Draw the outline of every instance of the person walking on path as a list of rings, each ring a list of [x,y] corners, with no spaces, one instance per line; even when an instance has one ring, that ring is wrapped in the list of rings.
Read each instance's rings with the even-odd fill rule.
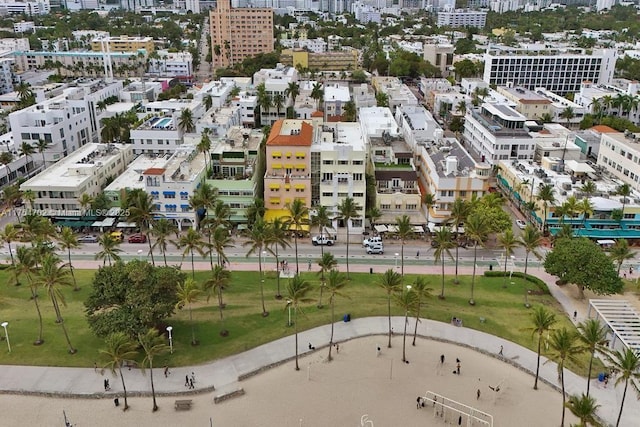
[[[189,387],[189,376],[187,375],[185,375],[185,387]]]
[[[578,310],[574,311],[573,316],[573,320],[576,321],[577,319],[577,311]]]
[[[377,356],[378,358],[381,354],[381,347],[379,346],[377,346],[376,351]]]
[[[461,365],[460,359],[456,359],[457,366],[456,367],[456,371],[457,375],[460,375],[460,371]]]
[[[422,399],[419,395],[417,398],[417,409],[421,409],[422,405]]]
[[[503,347],[501,344],[500,349],[498,354],[500,355],[498,356],[503,356]]]
[[[170,372],[169,371],[169,367],[167,366],[164,367],[164,372],[165,378],[167,378]]]

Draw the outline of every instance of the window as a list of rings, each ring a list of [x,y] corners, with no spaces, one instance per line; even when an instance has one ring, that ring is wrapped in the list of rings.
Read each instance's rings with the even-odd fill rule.
[[[333,195],[333,193],[331,192],[323,192],[322,195],[324,197],[332,197]]]
[[[349,163],[348,161],[344,160],[339,160],[338,163],[338,165],[348,165]]]
[[[381,204],[381,209],[384,210],[389,210],[391,207],[391,205],[389,204]]]
[[[362,181],[363,177],[363,174],[361,173],[357,173],[353,174],[353,180],[356,181]]]
[[[353,160],[352,164],[355,165],[362,165],[363,163],[363,161],[361,160]]]
[[[334,164],[333,160],[323,160],[323,163],[321,164],[326,165],[332,165]]]
[[[325,181],[332,181],[333,179],[333,174],[331,173],[323,173],[323,177],[322,180]]]
[[[396,210],[402,210],[402,205],[400,204],[396,204],[395,207]]]
[[[364,193],[356,192],[357,193],[353,193],[353,197],[355,198],[360,197],[364,197]]]

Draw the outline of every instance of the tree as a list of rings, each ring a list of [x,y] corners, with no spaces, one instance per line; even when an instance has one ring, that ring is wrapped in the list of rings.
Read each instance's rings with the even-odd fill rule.
[[[77,284],[71,259],[71,249],[74,249],[80,247],[76,236],[72,229],[68,227],[63,227],[61,233],[59,234],[58,241],[61,248],[67,251],[68,259],[68,264],[71,274],[73,281],[74,291],[79,291],[80,289]]]
[[[398,291],[399,291],[402,284],[402,276],[397,273],[392,269],[388,269],[382,276],[379,283],[380,287],[384,290],[387,296],[388,316],[388,348],[391,348],[391,303],[392,295]]]
[[[325,289],[329,296],[329,303],[331,307],[331,332],[329,346],[329,352],[328,361],[332,361],[332,350],[334,334],[335,314],[335,300],[338,296],[343,297],[347,297],[342,291],[348,283],[345,276],[340,273],[337,270],[333,269],[328,273],[327,282],[323,281],[322,286]]]
[[[211,149],[211,142],[210,138],[208,134],[203,132],[201,139],[197,146],[198,152],[205,154],[205,168],[207,178],[209,175],[209,168],[208,163],[211,159],[209,153]]]
[[[404,278],[404,249],[405,241],[413,235],[413,228],[411,224],[411,221],[408,215],[404,215],[401,217],[396,217],[397,236],[401,241],[401,274]]]
[[[330,227],[332,224],[332,219],[330,215],[329,211],[327,207],[322,205],[317,208],[315,215],[311,217],[310,226],[317,226],[321,237],[323,237],[327,227]],[[321,259],[324,258],[324,245],[321,245]],[[321,279],[324,284],[324,269],[321,273]],[[321,290],[322,293],[322,287]]]
[[[145,334],[138,334],[138,342],[145,356],[142,362],[142,367],[149,367],[153,404],[152,412],[159,410],[156,402],[155,390],[153,378],[153,361],[156,356],[159,356],[167,352],[168,347],[164,342],[164,338],[160,336],[158,330],[154,328],[150,328]]]
[[[586,396],[589,396],[591,376],[593,361],[595,356],[595,352],[600,348],[605,345],[607,337],[607,328],[601,324],[597,319],[588,319],[576,325],[579,332],[579,338],[589,352],[590,354],[590,358],[588,372]]]
[[[429,298],[433,295],[431,295],[432,288],[428,287],[428,283],[423,276],[417,276],[412,286],[412,289],[415,293],[417,298],[416,307],[416,318],[412,345],[415,346],[416,342],[418,322],[420,321],[420,312],[422,305],[422,298]]]
[[[247,223],[249,230],[253,225],[257,218],[263,218],[266,210],[264,204],[264,200],[260,198],[255,198],[251,204],[247,208],[246,213],[247,219]]]
[[[127,392],[122,369],[123,364],[133,361],[137,355],[136,349],[137,345],[129,336],[122,332],[115,332],[107,336],[105,340],[106,347],[99,352],[108,358],[108,362],[103,367],[109,369],[113,375],[119,374],[122,383],[124,394],[124,404],[123,411],[125,411],[129,408],[127,398]]]
[[[293,104],[295,104],[295,101],[297,97],[300,93],[300,87],[298,83],[293,81],[288,83],[287,89],[285,91],[285,96],[290,97]]]
[[[190,255],[191,264],[192,272],[192,277],[195,281],[195,272],[194,255],[196,252],[202,256],[204,256],[203,247],[203,243],[200,234],[190,227],[185,235],[180,236],[176,244],[178,248],[183,250],[182,257],[183,261],[185,256]]]
[[[16,280],[22,274],[26,275],[29,285],[31,293],[31,298],[34,302],[38,317],[39,331],[37,340],[34,341],[34,345],[40,345],[44,343],[43,334],[43,322],[42,315],[39,304],[38,287],[38,282],[34,279],[34,275],[37,275],[36,261],[35,259],[34,250],[25,246],[20,246],[16,248],[16,256],[17,262],[12,267],[16,275]],[[13,224],[7,224],[5,227]]]
[[[330,271],[334,269],[338,263],[333,254],[329,253],[323,253],[321,258],[318,261],[318,265],[320,266],[320,270],[318,273],[321,277],[321,282],[320,295],[317,307],[322,309],[322,297],[325,281],[325,274]]]
[[[562,403],[562,410],[561,427],[564,427],[566,405],[566,398],[564,376],[564,367],[566,362],[579,363],[579,356],[583,353],[584,349],[580,345],[578,338],[575,333],[569,331],[563,327],[562,329],[553,331],[549,340],[550,354],[551,358],[556,360],[558,373],[561,384],[563,402]]]
[[[350,235],[349,231],[350,227],[350,221],[354,218],[358,217],[359,213],[358,212],[362,209],[360,205],[351,197],[346,197],[339,203],[338,208],[338,218],[343,221],[346,228],[347,233],[346,258],[347,276],[347,280],[349,280],[349,251]]]
[[[469,302],[470,305],[475,305],[474,295],[477,259],[477,250],[479,245],[484,247],[489,234],[490,229],[485,217],[479,215],[474,213],[468,217],[465,223],[465,234],[470,240],[474,242],[474,257],[471,290],[471,296]]]
[[[528,224],[525,228],[522,234],[519,239],[519,245],[525,249],[526,256],[525,257],[525,267],[524,271],[525,277],[527,274],[529,254],[533,254],[537,259],[541,259],[541,255],[538,251],[538,248],[542,245],[543,241],[542,233],[530,224]]]
[[[406,363],[408,362],[406,358],[406,337],[407,333],[408,317],[410,313],[413,314],[416,310],[418,299],[416,293],[412,291],[410,286],[407,286],[407,288],[398,293],[395,294],[395,300],[397,305],[404,311],[405,315],[404,327],[403,332],[403,356],[402,361]]]
[[[436,205],[437,201],[435,195],[432,193],[424,193],[422,197],[422,203],[425,205],[426,209],[426,219],[427,225],[429,222],[429,214],[432,207]]]
[[[126,263],[118,262],[112,266],[100,268],[95,274],[89,295],[85,302],[87,320],[92,331],[99,337],[105,337],[111,333],[121,331],[133,339],[150,328],[161,326],[165,320],[173,314],[179,299],[177,293],[178,286],[182,285],[185,280],[185,273],[174,267],[154,267],[146,261],[133,260]]]
[[[176,305],[176,309],[181,309],[185,306],[188,306],[189,316],[189,321],[191,325],[192,339],[192,345],[197,345],[197,342],[195,334],[195,326],[193,322],[192,311],[192,304],[197,302],[202,292],[198,287],[196,282],[191,278],[187,278],[182,284],[178,284],[176,291],[178,301]]]
[[[389,100],[387,94],[383,92],[379,91],[380,92],[377,92],[375,96],[376,100],[376,106],[381,107],[389,107]]]
[[[452,222],[452,226],[456,228],[461,224],[465,222],[471,210],[471,206],[465,201],[463,199],[457,198],[454,202],[451,207],[450,216],[449,220]],[[455,274],[454,283],[459,283],[458,274],[458,270],[459,246],[457,243],[455,246]]]
[[[375,225],[375,223],[382,217],[382,213],[377,207],[373,207],[371,208],[365,212],[365,217],[369,219],[371,229],[374,229]]]
[[[580,191],[585,194],[586,198],[589,198],[593,196],[597,191],[597,187],[593,181],[589,180],[588,180],[581,186]]]
[[[295,343],[295,370],[299,371],[298,356],[298,324],[297,320],[298,316],[298,311],[301,311],[300,306],[301,304],[308,303],[312,301],[307,295],[312,288],[311,284],[297,275],[287,283],[286,292],[286,303],[285,310],[289,309],[289,307],[292,307],[294,311],[294,321]]]
[[[599,426],[596,416],[597,411],[600,405],[596,404],[596,400],[594,398],[584,394],[579,395],[581,396],[570,396],[568,400],[565,404],[565,407],[569,409],[571,413],[579,419],[581,427],[586,427],[590,424],[594,426]]]
[[[640,379],[640,355],[636,354],[633,350],[626,347],[624,351],[616,350],[607,351],[603,355],[609,365],[617,374],[615,385],[625,384],[619,410],[616,427],[620,425],[627,390],[630,383],[638,396],[640,396],[640,389],[637,384]]]
[[[440,300],[445,298],[444,288],[445,284],[445,254],[450,258],[453,258],[450,250],[456,245],[452,238],[450,230],[445,227],[441,227],[435,234],[432,239],[432,246],[435,245],[434,258],[434,262],[436,263],[440,261],[442,269],[441,280],[442,278],[441,287],[441,292],[439,296]]]
[[[581,214],[582,218],[583,228],[586,220],[589,216],[593,214],[594,206],[592,202],[588,198],[584,198],[577,204],[576,211],[577,213]]]
[[[542,306],[537,306],[532,313],[532,336],[537,336],[537,357],[536,372],[534,386],[534,390],[537,390],[538,386],[539,370],[541,353],[541,349],[543,338],[543,334],[551,329],[556,322],[555,315]]]
[[[36,286],[41,287],[45,290],[52,303],[56,317],[56,322],[61,326],[68,346],[68,350],[70,354],[75,354],[77,351],[71,343],[61,312],[60,305],[66,306],[66,302],[63,294],[61,290],[61,286],[72,286],[69,277],[69,272],[65,269],[65,265],[59,265],[60,261],[55,255],[47,254],[41,261],[41,268],[38,272],[36,280]]]
[[[155,262],[153,254],[153,249],[149,232],[154,227],[156,213],[152,196],[144,192],[137,192],[129,208],[130,214],[128,220],[136,224],[140,229],[142,233],[146,236],[152,263],[155,267]]]
[[[164,265],[167,266],[166,251],[167,251],[168,243],[171,241],[167,238],[172,235],[177,234],[177,227],[174,222],[165,218],[161,218],[155,221],[154,226],[151,230],[151,235],[155,237],[156,239],[155,243],[152,245],[152,249],[158,248],[163,257]]]
[[[29,165],[29,161],[34,153],[35,153],[35,149],[32,145],[28,143],[23,141],[20,147],[20,156],[26,156],[27,170],[29,170],[28,163]]]
[[[295,254],[296,266],[296,274],[299,274],[298,247],[298,235],[303,229],[303,228],[309,224],[309,212],[303,200],[296,198],[293,202],[287,205],[287,208],[289,215],[286,220],[289,229],[294,231]]]
[[[0,153],[0,164],[4,165],[6,167],[7,171],[7,183],[11,182],[11,176],[13,173],[9,165],[13,162],[14,158],[12,153],[7,151],[3,151],[5,152]]]
[[[511,255],[514,251],[516,247],[520,246],[520,241],[516,238],[511,229],[505,230],[505,232],[498,236],[498,244],[505,250],[504,257],[504,271],[503,288],[507,286],[506,282],[507,278],[507,269],[508,261]]]
[[[38,152],[42,155],[43,167],[47,168],[46,167],[46,162],[44,152],[50,147],[51,143],[45,140],[41,139],[39,139],[36,144],[36,148]]]
[[[616,271],[612,260],[593,242],[586,238],[562,238],[555,242],[553,250],[546,255],[544,263],[545,272],[556,276],[565,283],[572,283],[577,285],[583,298],[585,288],[599,295],[606,295],[618,293],[623,289],[622,281]]]
[[[273,105],[276,109],[277,115],[279,119],[280,116],[280,112],[282,108],[284,105],[285,100],[282,94],[280,93],[275,93],[273,96]]]
[[[11,243],[19,240],[20,236],[20,231],[19,227],[11,223],[7,223],[4,227],[0,233],[0,239],[2,243],[6,244],[9,250],[12,268],[13,268],[16,287],[20,284],[18,278],[16,271],[16,265],[14,257]]]
[[[627,240],[622,238],[620,239],[616,239],[615,244],[610,248],[609,252],[609,256],[613,262],[617,263],[617,275],[620,276],[620,271],[624,262],[629,259],[634,259],[635,254],[630,248]]]
[[[93,198],[88,194],[87,193],[83,193],[78,200],[78,202],[83,212],[90,208],[93,202]]]
[[[264,277],[262,267],[262,251],[267,248],[269,241],[269,234],[268,226],[260,216],[249,231],[247,238],[248,239],[242,246],[249,246],[249,249],[246,255],[248,257],[253,254],[257,254],[259,263],[260,286],[262,309],[262,316],[266,318],[269,314],[265,307],[264,296]]]
[[[184,108],[181,112],[178,123],[178,128],[185,133],[191,133],[195,131],[195,127],[193,115],[192,111],[188,108]]]
[[[322,84],[323,83],[317,82],[313,85],[310,97],[316,101],[316,110],[319,110],[319,106],[321,103],[324,96],[324,92]]]
[[[549,206],[555,204],[555,190],[552,184],[545,184],[540,187],[536,196],[536,199],[543,202],[543,232],[546,232],[546,227],[547,215]]]
[[[342,117],[344,121],[349,122],[354,122],[356,121],[357,113],[356,105],[355,105],[354,101],[350,100],[348,101],[347,101],[343,107],[343,112]]]
[[[281,299],[282,297],[280,290],[280,280],[279,267],[280,265],[278,248],[287,249],[290,245],[288,235],[288,224],[280,218],[275,218],[268,226],[268,230],[267,243],[270,248],[270,252],[274,254],[276,264],[277,280],[277,288],[276,299]]]
[[[210,247],[209,251],[215,251],[217,255],[217,265],[224,265],[224,263],[228,262],[228,258],[225,253],[225,249],[233,246],[233,240],[230,235],[228,228],[223,226],[219,226],[214,230],[211,242],[209,245]]]
[[[223,302],[223,292],[229,285],[231,277],[231,272],[220,265],[216,265],[213,269],[211,278],[206,281],[204,285],[204,289],[207,294],[207,303],[209,300],[211,293],[215,293],[217,298],[221,324],[224,325],[223,309],[225,306]],[[224,337],[230,333],[223,326],[220,335]]]
[[[111,266],[113,261],[119,261],[120,257],[118,254],[123,251],[119,247],[121,242],[115,238],[109,233],[103,233],[98,239],[98,243],[101,248],[101,251],[97,252],[94,258],[97,260],[103,259],[103,266],[108,260],[108,265]]]
[[[504,198],[498,193],[489,193],[478,199],[474,199],[470,201],[471,207],[468,214],[470,215],[474,213],[481,216],[485,217],[490,227],[490,233],[500,233],[512,228],[512,218],[503,208]]]

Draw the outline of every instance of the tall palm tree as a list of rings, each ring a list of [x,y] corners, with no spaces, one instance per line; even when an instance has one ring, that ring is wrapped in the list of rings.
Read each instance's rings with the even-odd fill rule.
[[[275,93],[273,96],[273,106],[276,108],[278,119],[280,115],[280,111],[284,105],[285,101],[285,99],[283,95],[279,93]]]
[[[542,245],[543,241],[542,233],[530,224],[528,224],[523,231],[523,232],[519,239],[519,245],[525,249],[525,262],[524,275],[527,276],[529,254],[533,254],[537,259],[541,259],[541,255],[538,251],[538,248]]]
[[[345,103],[343,107],[343,112],[342,117],[344,121],[349,122],[355,122],[357,117],[357,109],[356,105],[354,101],[350,100]]]
[[[320,295],[317,307],[322,309],[322,297],[325,281],[325,274],[330,271],[334,269],[338,263],[332,253],[326,252],[322,256],[318,261],[318,265],[321,267],[318,273],[321,277]]]
[[[464,199],[457,198],[454,202],[451,207],[450,216],[450,221],[452,222],[452,226],[457,230],[458,226],[464,223],[470,211],[470,206]],[[454,283],[459,283],[458,274],[459,244],[455,244],[455,272]]]
[[[22,192],[22,198],[28,205],[31,209],[34,209],[34,204],[36,197],[36,193],[32,190],[26,190]]]
[[[297,319],[298,315],[298,311],[301,311],[300,306],[302,304],[311,302],[313,299],[306,297],[312,288],[311,284],[298,275],[288,282],[286,289],[286,303],[285,310],[289,309],[289,307],[293,308],[294,312],[295,352],[295,371],[299,370],[298,357],[298,324]]]
[[[17,277],[24,274],[27,278],[31,293],[31,298],[34,302],[38,317],[39,329],[38,337],[34,344],[35,345],[40,345],[44,343],[43,334],[43,322],[42,315],[39,304],[38,287],[38,282],[34,280],[34,275],[37,275],[37,267],[35,257],[34,250],[25,246],[20,246],[16,248],[16,257],[17,261],[13,267]]]
[[[620,239],[616,239],[615,243],[609,250],[609,256],[611,260],[617,264],[617,273],[619,276],[622,265],[628,259],[634,259],[635,254],[630,248],[627,240],[622,238]]]
[[[0,233],[0,239],[3,243],[7,245],[10,253],[11,264],[14,270],[14,274],[15,282],[16,286],[20,285],[16,271],[16,265],[14,257],[11,243],[19,240],[20,236],[20,230],[19,226],[12,223],[7,223],[4,227]]]
[[[445,254],[450,258],[453,258],[451,251],[456,244],[453,240],[450,230],[445,227],[441,227],[435,234],[432,239],[434,246],[435,244],[434,259],[434,263],[441,262],[441,292],[439,296],[440,300],[445,298]]]
[[[263,218],[266,210],[264,204],[264,200],[260,198],[255,198],[252,203],[248,206],[246,210],[247,224],[249,228],[250,228],[258,217]]]
[[[543,233],[546,233],[546,225],[548,210],[549,206],[552,206],[555,202],[555,190],[552,184],[545,184],[539,187],[536,199],[543,202],[543,228]]]
[[[313,85],[310,97],[316,101],[316,110],[319,110],[319,106],[324,96],[324,92],[322,84],[323,83],[317,82]]]
[[[228,262],[228,258],[224,250],[233,246],[233,238],[229,234],[229,230],[223,226],[219,226],[214,230],[213,234],[210,246],[211,246],[211,250],[215,251],[217,256],[217,265],[225,265],[222,263]]]
[[[510,258],[516,247],[520,246],[520,241],[516,237],[511,229],[508,229],[498,236],[498,241],[499,245],[503,248],[505,252],[504,265],[504,270],[503,287],[507,287],[507,269],[508,261]]]
[[[28,167],[29,161],[34,153],[35,153],[35,149],[32,145],[28,143],[23,141],[20,147],[20,156],[26,156],[27,172],[29,169]]]
[[[350,227],[349,224],[351,219],[359,217],[359,212],[362,208],[354,199],[350,197],[346,197],[339,203],[338,208],[338,218],[343,221],[346,228],[347,234],[346,256],[347,278],[349,281],[349,251],[350,235],[349,231]]]
[[[246,255],[248,257],[253,254],[257,254],[259,263],[260,286],[262,309],[262,316],[266,318],[269,314],[265,307],[264,296],[264,277],[262,267],[262,252],[268,247],[269,239],[269,227],[260,216],[249,231],[247,237],[247,241],[243,243],[243,246],[249,246],[249,249]]]
[[[42,159],[44,167],[46,167],[45,152],[51,145],[52,144],[43,139],[39,139],[36,144],[36,148],[38,152],[42,155]]]
[[[72,286],[69,277],[69,272],[65,269],[65,265],[59,265],[60,261],[55,255],[47,254],[41,261],[41,268],[36,279],[37,286],[42,287],[47,293],[52,303],[56,317],[56,323],[61,325],[68,347],[69,354],[74,354],[78,351],[72,345],[66,329],[59,305],[66,306],[66,302],[63,294],[61,290],[61,286]]]
[[[640,389],[637,384],[640,379],[640,355],[635,353],[632,349],[626,348],[624,351],[615,350],[605,352],[603,355],[609,365],[617,374],[615,384],[616,386],[624,382],[625,385],[620,405],[619,413],[617,418],[616,427],[619,427],[627,391],[630,383],[638,396],[640,396]]]
[[[149,367],[153,404],[152,411],[154,412],[158,410],[156,399],[153,375],[153,364],[154,358],[167,352],[169,348],[164,342],[164,338],[160,336],[158,330],[154,328],[150,328],[145,334],[138,334],[138,342],[145,356],[142,362],[142,367]]]
[[[179,283],[177,287],[177,293],[178,301],[176,304],[176,309],[181,309],[187,306],[189,313],[189,321],[191,325],[192,339],[192,346],[197,344],[195,333],[195,327],[192,315],[192,304],[198,301],[199,297],[202,293],[194,279],[187,277],[183,283]]]
[[[402,361],[407,363],[406,354],[406,344],[407,326],[409,322],[408,317],[416,311],[418,300],[416,293],[412,290],[410,286],[407,286],[407,288],[395,294],[395,300],[397,305],[404,311],[405,315],[404,327],[403,332],[403,356]]]
[[[327,227],[332,226],[332,219],[330,215],[329,211],[327,207],[322,205],[317,208],[316,215],[311,217],[310,226],[317,226],[321,237],[323,237]],[[321,251],[321,258],[325,257],[324,256],[324,245],[320,245]],[[322,271],[322,282],[324,282],[324,271]]]
[[[584,352],[584,348],[580,344],[577,335],[563,327],[562,329],[553,331],[550,337],[549,344],[550,348],[549,350],[551,358],[556,360],[557,364],[558,374],[561,383],[562,395],[562,410],[561,427],[564,427],[566,407],[566,399],[564,375],[564,367],[566,362],[579,363],[579,356]]]
[[[293,104],[295,104],[295,101],[297,97],[300,93],[300,87],[298,83],[293,81],[288,83],[287,89],[285,91],[285,96],[287,96],[291,98]]]
[[[195,131],[195,127],[193,115],[192,111],[188,108],[184,108],[181,112],[178,123],[178,128],[185,133],[191,133]]]
[[[534,386],[534,390],[537,390],[538,386],[539,371],[541,352],[543,338],[543,334],[551,329],[556,322],[555,315],[549,311],[543,306],[537,306],[532,313],[532,334],[533,336],[537,335],[537,359],[536,372]]]
[[[431,193],[425,193],[422,198],[422,203],[425,205],[426,209],[426,219],[427,225],[429,222],[429,214],[432,207],[436,205],[437,202],[435,194]]]
[[[475,305],[474,293],[476,272],[477,256],[478,245],[484,247],[490,232],[490,227],[487,218],[479,214],[475,213],[470,215],[465,222],[465,233],[468,238],[474,242],[474,257],[471,290],[471,296],[469,302],[470,305]]]
[[[601,324],[597,319],[588,319],[576,325],[579,333],[579,338],[589,352],[590,354],[590,358],[588,372],[586,396],[589,396],[592,367],[596,350],[605,345],[607,337],[607,328]]]
[[[206,175],[208,178],[209,170],[208,162],[210,159],[209,153],[211,149],[211,141],[208,133],[203,133],[200,141],[197,146],[198,152],[205,154],[205,165]]]
[[[196,219],[198,223],[198,229],[200,224],[200,220],[207,214],[208,210],[213,209],[217,199],[217,190],[207,183],[203,183],[194,193],[189,199],[189,205],[196,213]]]
[[[219,265],[216,265],[212,272],[212,277],[205,282],[203,287],[207,295],[207,303],[212,293],[215,293],[217,298],[221,324],[224,325],[224,320],[223,309],[225,306],[223,302],[223,290],[227,288],[230,282],[231,276],[230,271]],[[220,333],[221,336],[228,336],[229,332],[223,327]]]
[[[124,406],[123,410],[125,411],[129,408],[127,398],[127,391],[122,370],[122,366],[126,363],[134,360],[137,355],[137,343],[133,341],[123,332],[115,332],[106,337],[105,341],[106,347],[100,351],[109,361],[103,366],[110,370],[113,375],[119,374],[123,386]]]
[[[369,219],[370,227],[373,230],[377,221],[382,217],[382,213],[377,207],[373,207],[371,208],[365,212],[365,217]]]
[[[203,102],[205,107],[205,111],[211,110],[213,102],[213,98],[211,94],[206,94],[203,98]]]
[[[192,270],[192,277],[195,281],[195,271],[194,256],[196,252],[202,256],[204,256],[203,247],[203,243],[200,235],[197,231],[190,227],[185,235],[180,236],[176,244],[178,248],[183,250],[182,257],[183,260],[185,256],[190,255],[191,264]]]
[[[98,243],[102,250],[96,253],[94,258],[97,260],[103,260],[103,266],[107,261],[109,266],[112,266],[112,261],[119,261],[120,259],[119,253],[123,251],[119,247],[121,242],[113,237],[112,237],[110,233],[103,233],[98,239]]]
[[[585,193],[586,198],[589,198],[593,196],[597,191],[597,187],[595,183],[591,180],[588,180],[581,186],[580,191],[584,193]]]
[[[335,312],[335,299],[339,296],[344,297],[346,296],[342,291],[348,283],[345,276],[340,273],[337,270],[333,269],[328,273],[326,282],[323,281],[322,287],[325,288],[329,296],[329,303],[331,307],[331,332],[329,346],[329,352],[328,361],[332,361],[332,350],[334,334]]]
[[[402,283],[402,276],[396,272],[392,269],[387,269],[380,279],[379,285],[385,292],[387,296],[388,316],[388,348],[391,348],[391,300],[393,294],[400,290]]]
[[[397,230],[396,234],[401,241],[401,274],[404,278],[404,247],[406,240],[413,236],[413,229],[409,215],[404,215],[401,217],[396,217],[396,224]]]
[[[153,253],[153,248],[149,234],[149,231],[154,227],[156,212],[155,214],[154,202],[152,196],[144,192],[139,192],[131,202],[129,209],[130,215],[128,220],[136,224],[144,235],[147,236],[147,241],[149,248],[149,252],[152,261],[152,265],[155,266],[155,261]]]
[[[71,259],[71,249],[75,249],[81,247],[74,232],[70,227],[63,227],[61,233],[59,234],[58,241],[61,248],[67,251],[68,259],[68,264],[71,274],[73,281],[74,288],[72,289],[75,291],[79,291],[80,289],[77,284]]]
[[[1,153],[0,154],[0,164],[4,165],[7,169],[7,182],[10,183],[12,178],[11,177],[12,173],[13,173],[9,165],[13,162],[14,158],[13,154],[11,152],[5,151]]]
[[[177,234],[177,227],[174,222],[165,218],[161,218],[156,220],[150,234],[155,237],[155,241],[152,246],[152,250],[158,248],[163,257],[164,265],[167,266],[167,261],[166,254],[168,246],[170,236]]]
[[[579,396],[571,395],[565,405],[573,415],[577,417],[580,421],[579,427],[588,427],[589,425],[596,426],[601,426],[596,417],[596,413],[600,406],[596,402],[594,398],[584,394]]]
[[[275,218],[268,226],[268,245],[270,248],[270,252],[274,254],[276,264],[277,280],[277,292],[275,296],[276,299],[281,299],[282,297],[280,290],[280,280],[279,267],[280,265],[278,248],[287,249],[290,245],[288,235],[288,224],[280,218]]]
[[[296,274],[299,274],[298,247],[298,235],[305,225],[309,225],[309,212],[302,199],[294,199],[293,203],[288,204],[287,208],[289,215],[286,219],[289,225],[289,230],[294,229],[295,254],[296,266]]]
[[[84,212],[88,209],[90,208],[94,201],[93,197],[86,193],[83,193],[79,199],[78,197],[78,204],[80,205],[82,212]]]
[[[415,280],[412,285],[412,289],[415,293],[417,298],[416,307],[416,318],[414,330],[412,346],[416,345],[417,330],[418,324],[420,317],[420,311],[423,303],[422,300],[424,298],[430,298],[431,294],[432,288],[428,287],[428,283],[423,276],[418,276]]]

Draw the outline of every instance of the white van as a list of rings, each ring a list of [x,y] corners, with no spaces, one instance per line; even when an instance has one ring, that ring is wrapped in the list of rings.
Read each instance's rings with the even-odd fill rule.
[[[382,244],[382,237],[380,236],[372,236],[374,237],[370,237],[363,240],[363,247],[368,247],[372,245]]]

